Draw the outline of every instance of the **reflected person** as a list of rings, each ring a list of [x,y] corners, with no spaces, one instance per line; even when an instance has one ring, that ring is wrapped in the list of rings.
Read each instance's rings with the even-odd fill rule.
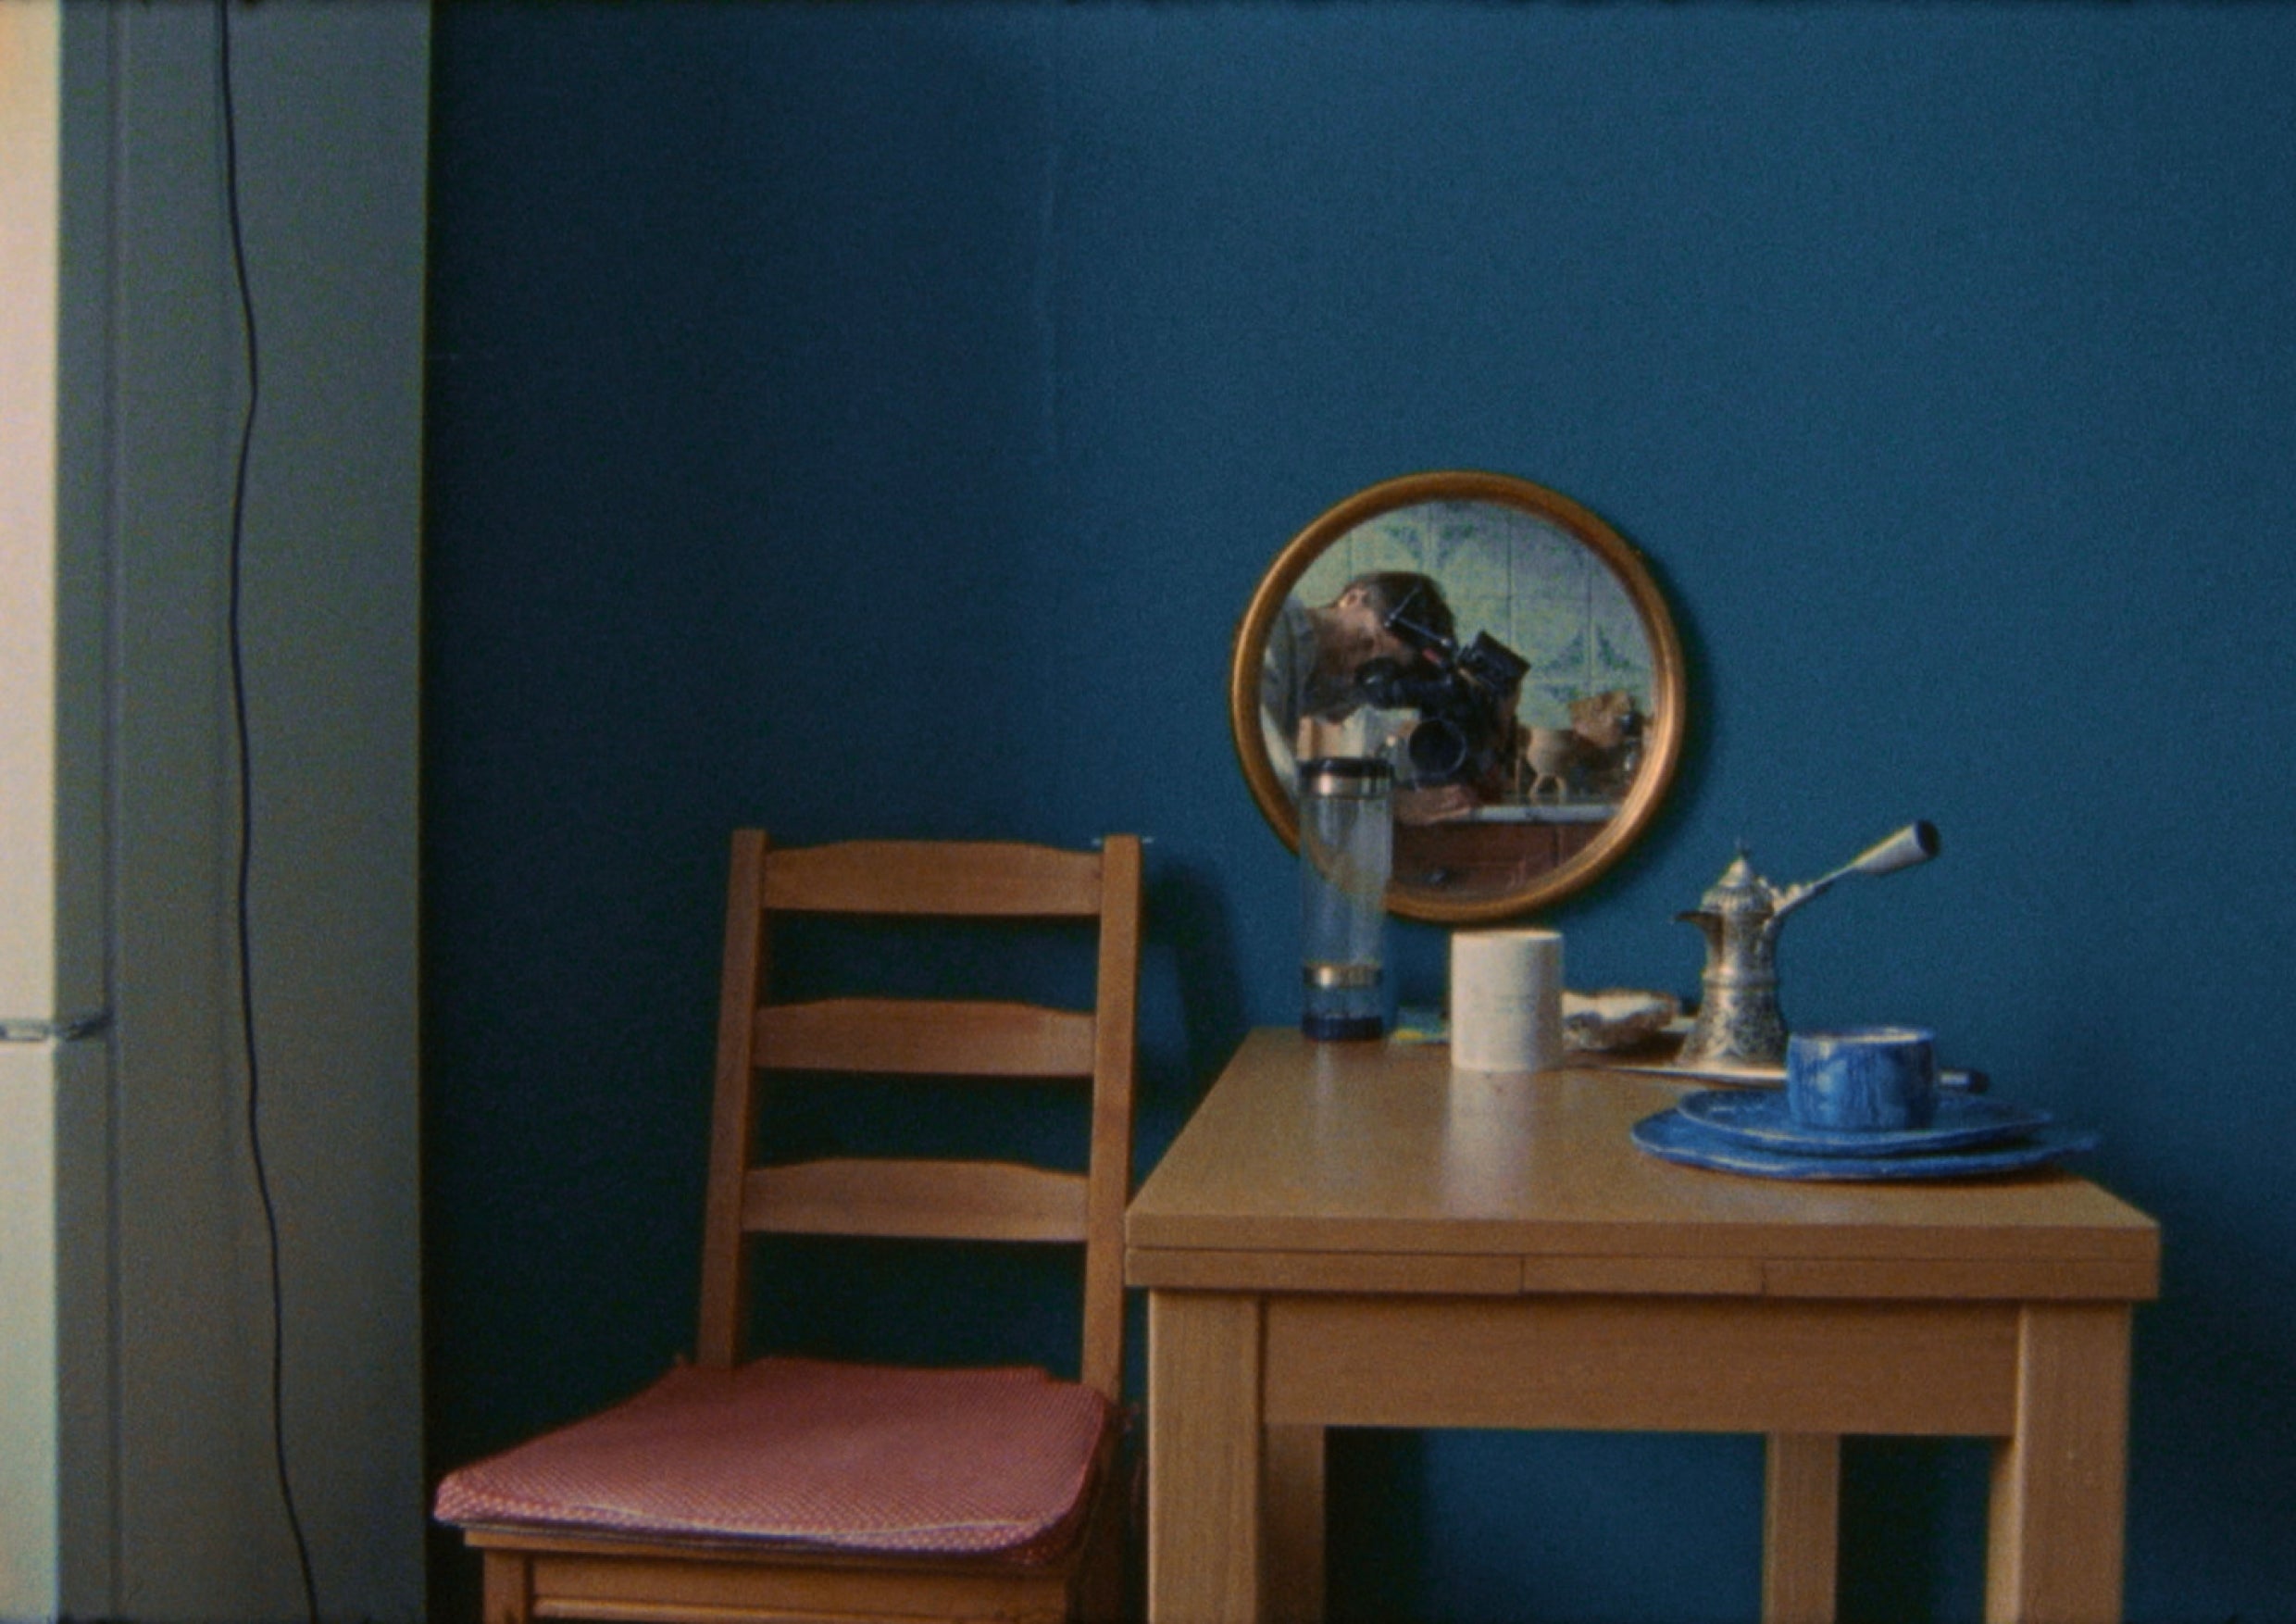
[[[1428,659],[1428,651],[1389,630],[1389,616],[1409,602],[1414,623],[1447,640],[1455,638],[1454,617],[1436,581],[1423,573],[1379,570],[1356,576],[1328,604],[1314,607],[1288,596],[1270,632],[1261,676],[1261,725],[1270,762],[1287,794],[1297,796],[1297,762],[1304,747],[1311,754],[1329,753],[1329,746],[1316,743],[1362,709],[1366,702],[1357,679],[1366,663],[1382,659],[1406,666]],[[1418,823],[1462,813],[1474,805],[1474,795],[1461,785],[1399,791],[1396,805],[1398,820]]]

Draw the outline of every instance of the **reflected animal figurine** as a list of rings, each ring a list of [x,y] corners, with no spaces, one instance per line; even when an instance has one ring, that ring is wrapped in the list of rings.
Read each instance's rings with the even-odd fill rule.
[[[1639,751],[1643,719],[1631,694],[1622,689],[1575,698],[1568,706],[1571,724],[1567,729],[1532,728],[1525,730],[1522,749],[1526,800],[1538,800],[1550,790],[1558,802],[1575,792],[1608,798],[1622,794],[1631,781]]]
[[[1632,694],[1624,690],[1612,690],[1573,700],[1568,707],[1573,731],[1598,751],[1616,750],[1641,732],[1641,718]]]

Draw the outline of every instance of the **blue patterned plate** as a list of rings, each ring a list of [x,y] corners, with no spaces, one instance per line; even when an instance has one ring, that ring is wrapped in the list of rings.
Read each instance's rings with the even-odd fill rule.
[[[1928,1128],[1901,1130],[1851,1130],[1813,1127],[1793,1121],[1783,1092],[1720,1089],[1689,1094],[1676,1107],[1688,1118],[1728,1140],[1783,1152],[1817,1156],[1891,1156],[1975,1147],[2028,1134],[2049,1124],[2049,1113],[1978,1095],[1949,1093],[1939,1096],[1935,1118]]]
[[[2093,1149],[2101,1137],[2093,1131],[2045,1127],[2024,1139],[1970,1148],[1874,1156],[1818,1156],[1777,1150],[1726,1138],[1673,1108],[1637,1121],[1631,1131],[1634,1142],[1644,1150],[1666,1160],[1693,1167],[1782,1180],[1872,1181],[1948,1179],[2026,1170],[2065,1156]]]

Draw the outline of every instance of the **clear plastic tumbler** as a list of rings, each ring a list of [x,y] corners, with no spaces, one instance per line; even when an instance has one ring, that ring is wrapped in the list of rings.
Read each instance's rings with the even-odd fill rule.
[[[1378,758],[1330,757],[1310,760],[1301,767],[1299,804],[1304,980],[1303,1032],[1313,1040],[1378,1039],[1385,1031],[1383,954],[1385,894],[1392,862],[1392,769]]]

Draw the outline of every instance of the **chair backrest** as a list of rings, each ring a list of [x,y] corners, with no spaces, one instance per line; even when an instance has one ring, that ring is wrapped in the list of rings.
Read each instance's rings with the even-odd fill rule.
[[[775,849],[763,831],[741,831],[733,836],[706,1213],[698,1359],[728,1367],[739,1358],[747,1306],[747,1236],[763,1233],[1080,1243],[1085,1249],[1082,1380],[1114,1401],[1119,1394],[1122,1334],[1122,1220],[1130,1181],[1142,857],[1137,836],[1108,836],[1098,852],[980,842],[862,842]],[[773,1070],[905,1076],[1089,1080],[1092,1092],[1089,1162],[1085,1173],[1004,1162],[836,1157],[767,1168],[754,1165],[758,1074]],[[941,919],[1097,919],[1099,938],[1094,1008],[1080,1012],[1013,1002],[841,997],[797,1003],[772,1002],[769,973],[775,916],[799,913]]]

